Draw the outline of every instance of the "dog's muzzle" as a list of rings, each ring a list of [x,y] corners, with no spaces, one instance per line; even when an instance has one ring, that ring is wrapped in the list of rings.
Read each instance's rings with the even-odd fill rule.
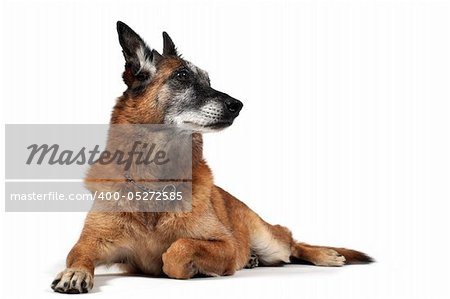
[[[227,127],[231,125],[243,107],[243,103],[241,101],[237,100],[226,94],[221,93],[221,97],[216,97],[209,105],[205,105],[201,110],[203,115],[210,119],[210,122],[205,126],[214,129],[218,129]]]

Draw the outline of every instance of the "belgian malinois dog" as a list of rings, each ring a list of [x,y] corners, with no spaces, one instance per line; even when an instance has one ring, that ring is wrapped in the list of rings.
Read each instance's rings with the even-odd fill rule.
[[[167,124],[192,130],[192,208],[190,212],[168,212],[102,213],[92,212],[88,213],[80,238],[68,255],[66,262],[67,268],[57,275],[51,286],[54,291],[64,293],[86,293],[93,288],[94,269],[97,265],[119,263],[129,272],[180,279],[189,279],[196,275],[217,276],[230,275],[247,266],[251,267],[257,264],[268,266],[300,261],[319,266],[339,266],[352,263],[368,263],[373,261],[367,254],[350,249],[310,245],[295,241],[289,229],[282,226],[269,224],[238,199],[214,184],[212,173],[202,155],[202,133],[222,130],[231,125],[244,105],[240,101],[211,87],[208,73],[182,58],[168,34],[163,32],[163,54],[149,47],[140,36],[120,20],[117,24],[119,40],[126,61],[123,76],[127,89],[117,101],[112,113],[111,124]],[[121,192],[129,188],[129,180],[112,184],[107,188]],[[90,171],[86,179],[88,189],[94,192],[99,186],[88,182],[94,171]]]

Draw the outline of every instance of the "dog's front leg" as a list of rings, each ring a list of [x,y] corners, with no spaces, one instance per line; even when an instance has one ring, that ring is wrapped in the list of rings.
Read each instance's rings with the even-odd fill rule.
[[[93,286],[94,268],[99,255],[99,247],[92,242],[86,239],[81,238],[68,254],[66,262],[66,269],[57,275],[51,286],[54,291],[62,293],[87,293]]]
[[[192,239],[179,239],[171,245],[167,251],[162,255],[163,263],[163,272],[172,278],[187,279],[192,277],[198,273],[211,276],[232,275],[236,269],[236,248],[232,240],[215,240],[211,241]]]

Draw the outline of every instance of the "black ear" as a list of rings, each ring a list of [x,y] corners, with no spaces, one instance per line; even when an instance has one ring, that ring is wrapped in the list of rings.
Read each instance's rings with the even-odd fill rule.
[[[153,59],[153,55],[151,50],[140,36],[132,30],[129,26],[119,20],[117,23],[117,29],[120,45],[121,45],[126,62],[124,76],[125,83],[129,86],[136,80],[139,81],[145,81],[151,77],[155,73],[156,69]]]
[[[153,49],[152,51],[153,59],[154,63],[156,64],[163,58],[162,56],[157,50]]]
[[[176,47],[169,35],[168,36],[167,32],[163,32],[163,55],[170,56],[176,56],[178,55]]]

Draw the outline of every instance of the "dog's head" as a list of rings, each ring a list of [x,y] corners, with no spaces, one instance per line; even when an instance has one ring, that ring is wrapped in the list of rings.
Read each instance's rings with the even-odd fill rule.
[[[127,25],[119,21],[117,27],[120,42],[126,62],[123,78],[128,88],[116,106],[112,117],[117,122],[150,123],[164,123],[199,132],[203,132],[219,130],[230,126],[238,115],[243,105],[241,102],[222,92],[216,90],[211,87],[208,73],[180,57],[172,40],[166,32],[163,33],[163,50],[162,54],[151,48]]]

